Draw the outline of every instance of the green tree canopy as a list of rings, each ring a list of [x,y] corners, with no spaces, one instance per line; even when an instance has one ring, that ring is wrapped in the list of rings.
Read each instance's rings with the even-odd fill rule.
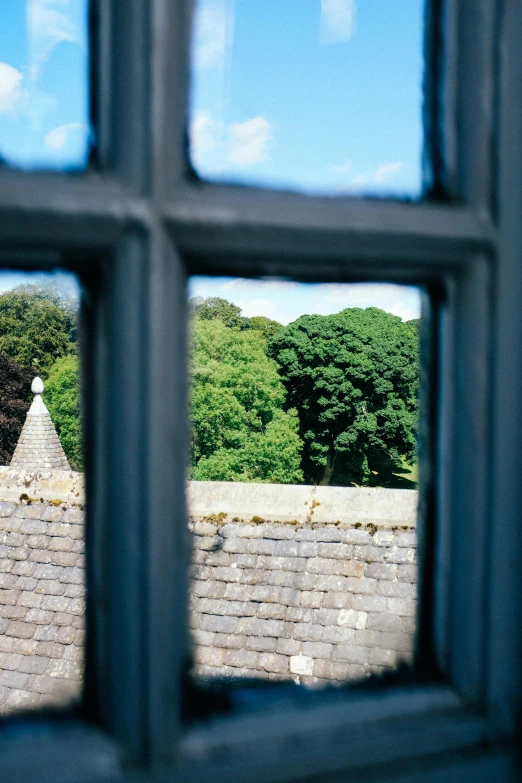
[[[190,300],[189,304],[193,315],[197,315],[202,320],[212,320],[219,319],[225,326],[242,328],[244,325],[244,320],[241,316],[241,308],[225,299],[218,297],[211,297],[205,298],[199,297],[195,297]]]
[[[304,442],[303,467],[307,478],[322,484],[367,483],[372,470],[386,472],[400,467],[402,456],[410,463],[415,459],[419,348],[417,331],[397,317],[376,308],[349,308],[335,315],[323,316],[303,316],[279,332],[268,345],[268,354],[276,360],[288,394],[287,405],[298,409],[301,435]]]
[[[252,329],[260,331],[266,340],[270,340],[282,328],[282,324],[274,320],[264,316],[255,316],[243,319],[245,324],[244,328]]]
[[[3,354],[0,354],[0,465],[9,465],[10,461],[15,449],[32,399],[31,384],[34,377],[34,371],[29,368],[20,367],[16,362]]]
[[[80,410],[79,359],[78,355],[68,355],[57,360],[51,369],[45,384],[44,399],[65,453],[73,470],[83,471],[83,456],[81,422]]]
[[[10,356],[20,365],[32,367],[45,378],[50,368],[57,359],[73,352],[75,348],[77,324],[75,314],[66,302],[51,286],[30,284],[19,286],[0,295],[0,352]]]
[[[266,341],[258,331],[227,327],[219,319],[212,322],[195,317],[192,327],[191,397],[192,441],[191,478],[199,480],[252,481],[282,483],[300,482],[302,478],[300,467],[301,440],[298,435],[298,420],[295,410],[283,411],[285,391],[278,374],[276,363],[265,355]]]

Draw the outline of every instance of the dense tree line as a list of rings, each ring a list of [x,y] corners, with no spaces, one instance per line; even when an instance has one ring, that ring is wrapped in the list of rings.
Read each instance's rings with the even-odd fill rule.
[[[79,363],[77,341],[77,318],[73,308],[56,290],[51,284],[30,284],[17,287],[0,295],[0,464],[9,464],[21,431],[32,397],[30,389],[33,378],[39,374],[45,381],[44,397],[64,450],[73,469],[82,471],[83,465],[79,391]]]
[[[190,358],[190,387],[191,431],[190,476],[198,480],[252,481],[280,483],[365,484],[382,482],[406,463],[414,464],[419,368],[418,322],[407,322],[376,308],[349,308],[330,316],[307,315],[286,326],[263,316],[245,317],[238,306],[219,297],[191,299]],[[22,286],[0,295],[0,463],[8,465],[31,401],[30,384],[37,373],[46,381],[44,397],[71,467],[83,470],[76,315],[72,309],[55,291],[45,286]]]

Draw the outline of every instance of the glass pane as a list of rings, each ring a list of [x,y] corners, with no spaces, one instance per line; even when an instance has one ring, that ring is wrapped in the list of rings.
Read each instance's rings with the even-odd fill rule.
[[[23,168],[82,168],[87,164],[90,142],[89,109],[87,0],[3,0],[0,4],[0,27],[2,34],[0,45],[0,163]]]
[[[70,275],[27,275],[0,273],[0,716],[22,709],[69,705],[79,700],[83,671],[85,586],[84,581],[84,489],[79,390],[79,365],[77,323],[79,289],[75,278]]]
[[[192,164],[201,178],[301,190],[316,193],[419,197],[421,189],[423,0],[262,0],[196,0],[194,17],[190,135]]]
[[[192,432],[188,492],[189,522],[193,535],[193,571],[190,619],[194,643],[192,676],[198,687],[238,686],[279,680],[317,688],[389,673],[413,659],[417,581],[416,548],[418,467],[417,460],[420,300],[419,288],[385,284],[301,284],[293,281],[195,277],[190,280],[191,400]]]

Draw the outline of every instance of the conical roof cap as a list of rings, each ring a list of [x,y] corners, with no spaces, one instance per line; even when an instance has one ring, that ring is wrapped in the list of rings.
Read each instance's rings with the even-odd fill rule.
[[[28,413],[14,453],[9,466],[26,469],[51,469],[70,470],[69,464],[62,447],[46,406],[41,397],[44,387],[42,380],[36,376],[32,383],[31,389],[35,396]]]

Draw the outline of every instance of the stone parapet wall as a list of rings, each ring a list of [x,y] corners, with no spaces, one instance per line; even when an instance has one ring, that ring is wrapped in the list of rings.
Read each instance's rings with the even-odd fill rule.
[[[359,678],[395,667],[399,661],[410,661],[413,653],[416,605],[416,535],[414,526],[380,527],[374,524],[276,523],[255,518],[250,522],[231,522],[219,517],[191,522],[194,535],[194,557],[190,620],[195,642],[195,674],[207,678],[261,677],[273,680],[292,680],[310,685]]]
[[[70,703],[79,697],[83,668],[85,591],[84,582],[84,513],[68,501],[57,500],[29,503],[25,500],[14,502],[0,500],[0,713],[17,709]]]
[[[285,679],[309,684],[357,678],[395,666],[398,661],[412,658],[416,587],[416,543],[415,524],[417,493],[409,491],[191,482],[188,487],[189,524],[194,540],[190,619],[194,641],[194,673],[200,677]],[[67,703],[79,697],[83,672],[84,616],[85,609],[83,475],[67,471],[27,471],[0,467],[0,714],[16,709]]]

